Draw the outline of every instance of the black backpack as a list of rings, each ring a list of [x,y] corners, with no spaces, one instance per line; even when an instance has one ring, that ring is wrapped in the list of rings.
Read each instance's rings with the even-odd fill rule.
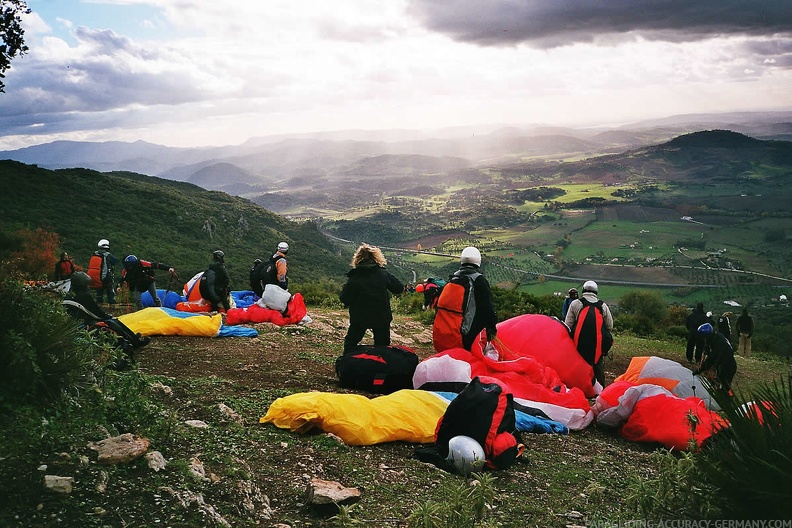
[[[496,378],[477,376],[452,400],[443,416],[438,422],[435,434],[435,442],[440,458],[445,460],[449,453],[449,441],[456,436],[463,435],[473,438],[483,447],[486,457],[486,467],[493,469],[507,469],[513,464],[524,448],[519,431],[517,431],[513,395],[508,387]]]
[[[285,257],[275,254],[265,263],[261,263],[258,267],[259,271],[258,274],[262,284],[262,287],[268,284],[279,284],[277,266],[277,262]]]
[[[353,351],[344,354],[336,359],[335,368],[341,386],[381,394],[388,394],[403,389],[413,389],[412,380],[419,361],[418,356],[409,348],[397,346],[358,345]]]

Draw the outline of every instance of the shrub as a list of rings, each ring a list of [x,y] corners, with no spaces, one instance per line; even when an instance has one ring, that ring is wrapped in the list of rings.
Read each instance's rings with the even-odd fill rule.
[[[742,398],[732,398],[720,391],[711,390],[730,426],[714,435],[702,451],[700,464],[703,481],[713,487],[717,487],[719,498],[725,517],[739,519],[792,519],[792,503],[789,499],[789,491],[792,487],[792,394],[792,374],[777,381],[760,385],[747,400]],[[754,402],[754,406],[743,404],[744,400]]]
[[[3,327],[0,331],[0,402],[6,405],[22,402],[41,404],[51,403],[67,393],[84,388],[92,382],[97,357],[101,348],[83,332],[79,332],[77,323],[67,315],[61,307],[58,299],[47,293],[27,288],[17,281],[7,279],[0,284],[0,318],[3,322]]]

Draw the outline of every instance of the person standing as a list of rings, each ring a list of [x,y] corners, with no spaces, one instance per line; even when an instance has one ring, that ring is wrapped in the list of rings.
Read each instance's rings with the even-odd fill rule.
[[[598,286],[596,282],[590,280],[583,283],[582,292],[579,298],[571,302],[564,322],[569,329],[579,353],[593,367],[595,378],[603,388],[606,384],[603,360],[612,346],[613,342],[612,334],[613,324],[613,317],[606,303],[598,299]]]
[[[262,264],[262,260],[259,258],[255,258],[253,262],[252,266],[249,271],[249,285],[252,291],[259,297],[261,297],[263,292],[263,287],[259,276],[260,268]]]
[[[437,302],[437,311],[433,326],[433,342],[435,350],[439,352],[460,347],[470,351],[482,331],[486,330],[486,341],[492,341],[497,335],[497,317],[489,283],[481,271],[481,253],[476,247],[468,246],[462,252],[460,258],[460,268],[451,275],[448,282],[444,285]]]
[[[135,297],[137,307],[142,309],[142,293],[148,291],[152,298],[155,306],[161,306],[161,302],[157,294],[154,274],[155,270],[163,270],[173,274],[174,268],[166,264],[158,262],[153,262],[141,259],[134,255],[125,256],[122,273],[121,284],[126,284]]]
[[[100,239],[97,245],[98,249],[94,253],[89,262],[87,273],[91,278],[90,288],[95,289],[97,303],[102,304],[106,292],[108,304],[115,304],[115,285],[114,268],[119,262],[117,258],[110,253],[110,242],[106,239]]]
[[[371,329],[374,339],[374,346],[389,346],[391,342],[390,333],[390,325],[392,318],[390,296],[404,292],[404,285],[386,269],[387,261],[379,248],[363,243],[356,251],[351,262],[352,269],[347,274],[347,280],[340,293],[339,297],[344,306],[348,308],[350,320],[348,331],[344,339],[344,354],[351,353],[364,337],[366,330]]]
[[[722,313],[717,322],[717,328],[718,332],[722,334],[731,342],[731,329],[730,318],[733,314],[732,312],[728,311]]]
[[[686,355],[687,361],[691,363],[695,360],[696,363],[700,363],[702,356],[704,344],[698,333],[698,329],[702,324],[709,323],[709,319],[704,311],[703,303],[699,302],[691,313],[686,317],[686,327],[688,331],[688,335],[686,347]]]
[[[264,270],[259,274],[260,278],[262,290],[269,284],[275,284],[279,286],[284,290],[288,290],[288,271],[287,256],[289,249],[289,244],[285,242],[280,242],[277,247],[277,251],[270,258],[266,266],[260,266]]]
[[[227,312],[230,308],[230,278],[224,263],[224,252],[220,250],[213,251],[213,261],[201,277],[199,287],[201,295],[211,306],[211,311],[222,311]]]
[[[60,281],[68,279],[73,275],[76,270],[75,266],[74,259],[65,252],[60,254],[60,259],[56,262],[54,272],[54,281]]]
[[[578,292],[576,288],[570,288],[567,295],[564,300],[562,307],[562,311],[561,320],[565,321],[569,306],[574,300],[578,299]]]
[[[749,359],[751,356],[751,341],[754,330],[754,323],[753,319],[749,314],[747,308],[743,308],[741,315],[738,318],[736,324],[736,329],[739,336],[738,345],[738,354]]]
[[[737,367],[732,346],[723,334],[714,330],[710,323],[704,323],[696,330],[700,338],[704,343],[705,347],[704,358],[699,368],[693,372],[694,376],[713,368],[715,369],[717,378],[725,392],[731,394],[731,383],[736,373]]]

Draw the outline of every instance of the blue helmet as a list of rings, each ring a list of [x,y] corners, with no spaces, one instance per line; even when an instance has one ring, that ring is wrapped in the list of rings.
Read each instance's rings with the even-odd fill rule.
[[[133,265],[137,263],[138,262],[138,258],[134,255],[128,255],[124,260],[124,265],[128,267]]]
[[[705,323],[701,325],[700,325],[697,330],[697,334],[701,337],[707,337],[713,334],[714,332],[713,326],[709,323]]]

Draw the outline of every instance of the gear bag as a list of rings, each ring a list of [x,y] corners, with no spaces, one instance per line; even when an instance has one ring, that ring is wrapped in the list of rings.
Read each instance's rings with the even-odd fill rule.
[[[107,261],[107,254],[96,252],[89,261],[87,273],[91,278],[90,288],[98,289],[112,282],[112,273],[109,272]]]
[[[336,358],[335,367],[341,386],[381,394],[389,394],[401,389],[413,389],[412,379],[419,361],[418,356],[409,348],[398,346],[359,345],[351,352]]]
[[[486,467],[493,469],[508,469],[524,449],[519,431],[517,431],[513,395],[508,386],[496,378],[481,376],[477,376],[472,379],[450,404],[436,426],[435,441],[440,458],[447,459],[449,452],[449,442],[454,436],[463,435],[471,437],[483,447],[486,457]]]
[[[580,299],[583,305],[578,315],[577,320],[572,331],[572,336],[576,347],[579,353],[589,364],[594,365],[599,362],[602,356],[607,355],[613,344],[613,338],[611,332],[605,327],[601,299],[593,304],[581,295]]]
[[[256,268],[260,270],[258,273],[261,281],[262,287],[266,286],[268,284],[275,284],[279,286],[280,282],[278,278],[277,262],[285,257],[275,254],[265,263],[261,263]]]
[[[436,352],[442,352],[454,348],[463,348],[462,336],[468,333],[471,327],[476,310],[474,294],[474,282],[482,273],[475,272],[471,274],[454,274],[444,286],[437,300],[437,309],[433,325],[433,342]]]

